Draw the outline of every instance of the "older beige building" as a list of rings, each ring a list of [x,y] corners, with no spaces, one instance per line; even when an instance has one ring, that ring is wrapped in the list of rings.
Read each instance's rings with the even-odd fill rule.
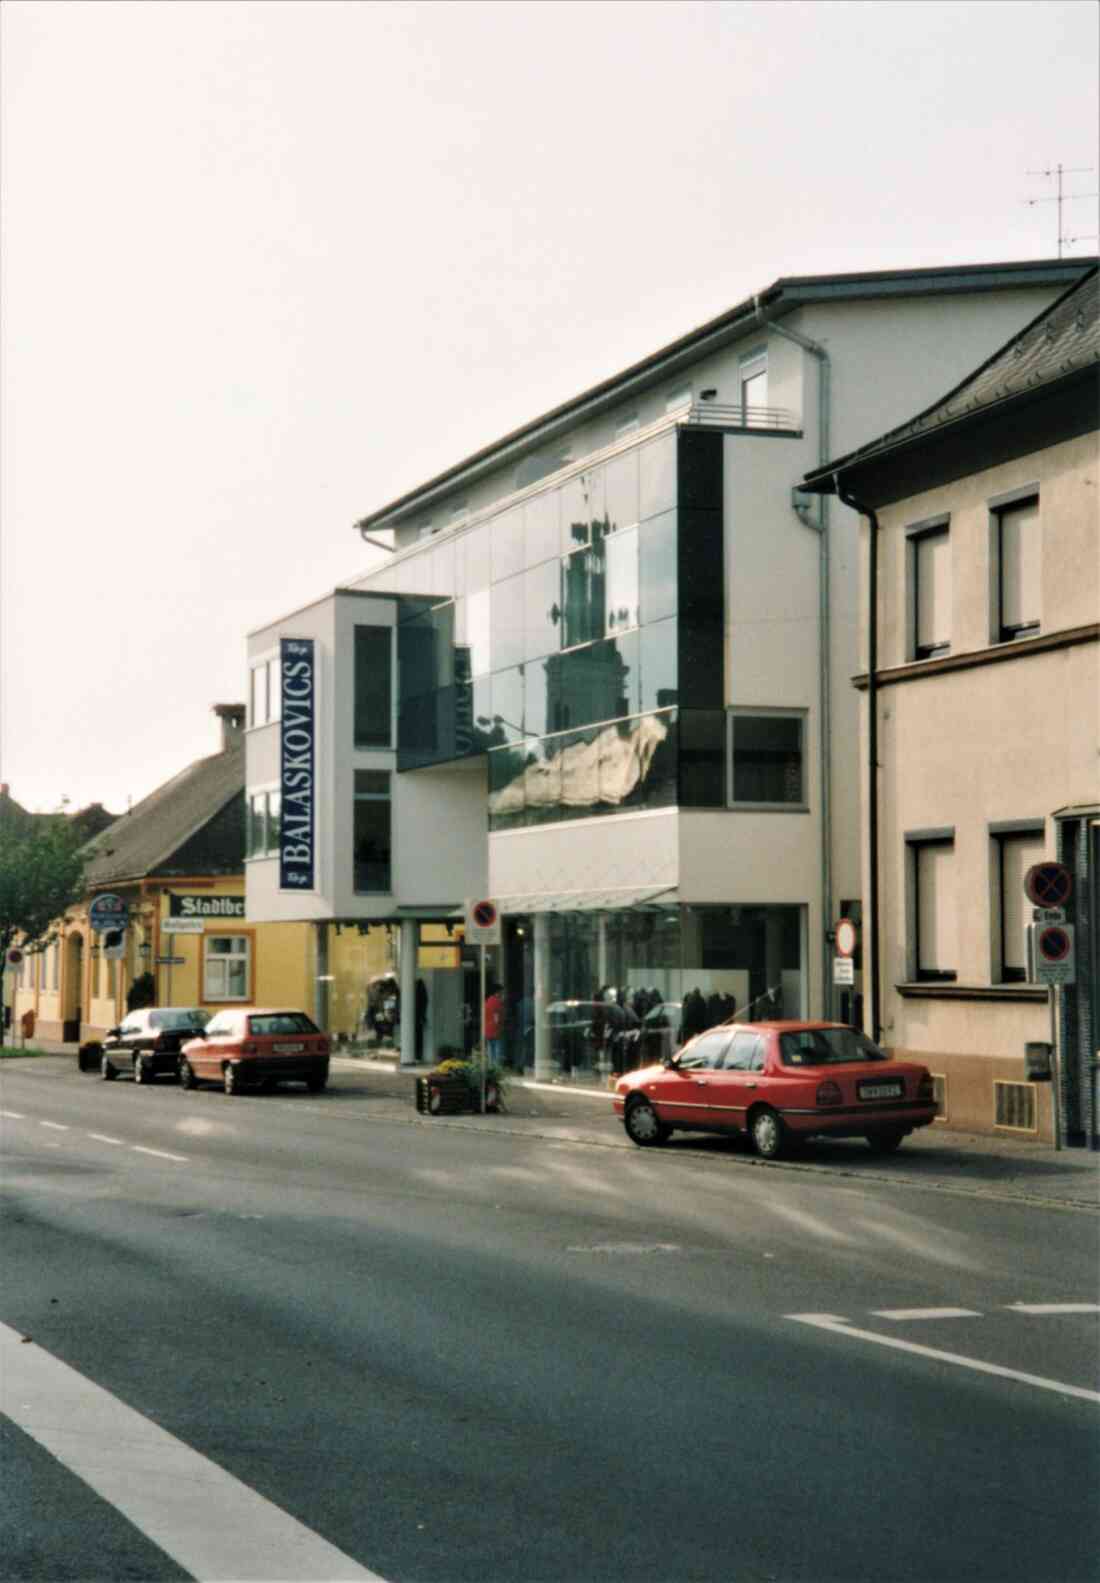
[[[1098,942],[1100,870],[1100,522],[1098,447],[1100,293],[1095,270],[944,399],[912,422],[809,477],[810,489],[835,494],[864,513],[862,616],[865,672],[860,675],[865,927],[860,965],[868,1029],[899,1054],[921,1058],[938,1074],[942,1119],[949,1126],[1097,1148]],[[1032,981],[1026,940],[1034,909],[1023,888],[1027,870],[1043,860],[1064,864],[1074,884],[1064,912],[1075,937],[1075,981],[1053,990]],[[1039,1081],[1024,1046],[1050,1040],[1056,1030],[1056,1082]]]

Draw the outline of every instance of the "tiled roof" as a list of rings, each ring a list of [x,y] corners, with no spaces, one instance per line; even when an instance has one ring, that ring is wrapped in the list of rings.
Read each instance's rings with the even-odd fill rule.
[[[93,855],[86,872],[86,882],[91,889],[142,877],[164,863],[193,835],[205,826],[245,784],[245,749],[241,740],[218,754],[198,760],[144,798],[128,813],[117,819],[88,846]]]
[[[955,423],[1093,367],[1100,371],[1100,274],[1095,268],[988,359],[979,369],[925,411],[862,448],[807,475],[808,480],[823,480]]]

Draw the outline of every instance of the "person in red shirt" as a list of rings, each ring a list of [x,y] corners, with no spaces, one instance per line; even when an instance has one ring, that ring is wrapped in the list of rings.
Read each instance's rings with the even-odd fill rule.
[[[501,1065],[503,1061],[503,1040],[505,1009],[503,993],[499,985],[492,984],[485,1002],[484,1013],[488,1060],[491,1065]]]

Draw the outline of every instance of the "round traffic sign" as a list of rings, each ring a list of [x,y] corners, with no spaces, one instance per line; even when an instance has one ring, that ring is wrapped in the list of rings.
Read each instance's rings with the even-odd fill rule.
[[[490,900],[482,900],[475,903],[471,911],[471,919],[478,928],[487,929],[491,928],[496,924],[498,916],[496,905]]]
[[[1067,929],[1059,925],[1051,925],[1040,930],[1037,939],[1037,946],[1040,957],[1046,962],[1057,962],[1065,960],[1072,952],[1072,938]]]
[[[21,949],[12,947],[7,954],[7,961],[12,966],[18,966],[24,961],[24,954]]]
[[[1064,906],[1072,894],[1073,886],[1073,877],[1069,869],[1059,862],[1047,861],[1030,866],[1024,878],[1025,893],[1035,907],[1052,908]]]
[[[844,917],[837,922],[835,929],[835,943],[837,953],[843,957],[850,957],[854,955],[858,945],[858,928],[851,919]]]

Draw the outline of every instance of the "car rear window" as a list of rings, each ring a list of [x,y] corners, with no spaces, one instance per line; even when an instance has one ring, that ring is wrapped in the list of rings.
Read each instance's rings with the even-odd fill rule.
[[[311,1020],[305,1014],[296,1012],[286,1012],[252,1016],[250,1020],[250,1031],[253,1036],[263,1036],[297,1034],[313,1034],[319,1031]]]
[[[209,1012],[199,1009],[164,1009],[150,1013],[150,1027],[172,1031],[195,1027],[205,1027],[211,1016]]]
[[[784,1033],[780,1037],[780,1052],[782,1064],[789,1066],[815,1066],[863,1061],[867,1062],[888,1060],[887,1054],[864,1035],[854,1029],[842,1028],[827,1028]]]

